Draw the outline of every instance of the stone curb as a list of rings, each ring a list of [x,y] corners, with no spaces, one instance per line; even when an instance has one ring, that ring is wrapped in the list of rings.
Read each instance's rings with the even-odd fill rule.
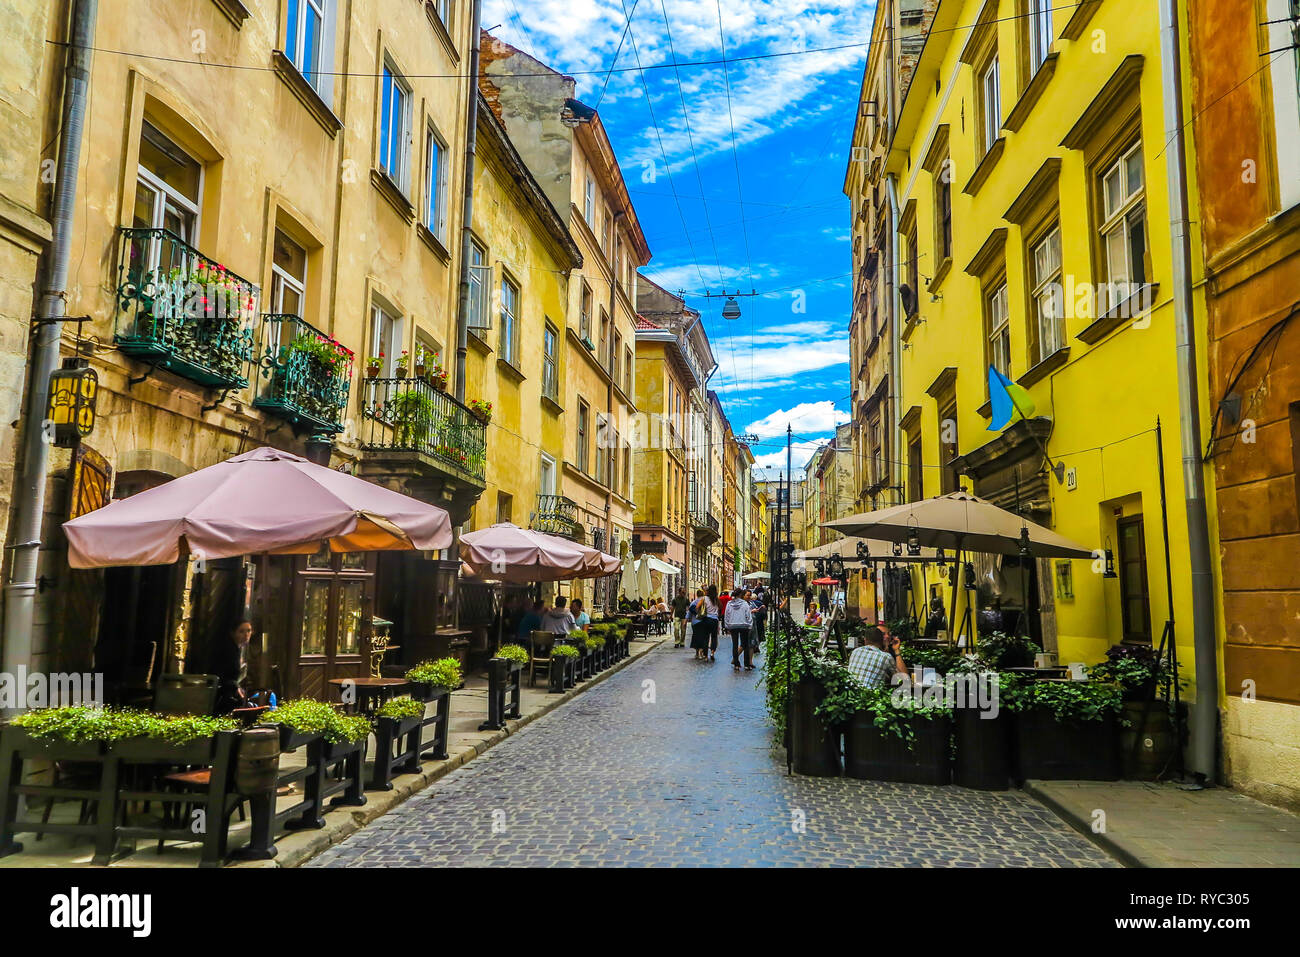
[[[1094,832],[1090,821],[1073,812],[1038,787],[1035,781],[1027,780],[1023,783],[1022,791],[1036,800],[1052,812],[1061,820],[1124,866],[1130,868],[1146,868],[1153,866],[1144,862],[1120,842],[1107,834]]]
[[[367,804],[347,814],[336,813],[326,818],[328,825],[324,829],[289,834],[276,843],[277,856],[270,861],[232,862],[230,867],[291,868],[301,866],[333,845],[339,843],[444,776],[459,768],[543,716],[572,700],[578,695],[639,660],[667,639],[661,637],[639,651],[632,652],[629,657],[560,695],[548,700],[540,707],[516,719],[507,720],[505,727],[483,740],[462,748],[444,761],[434,762],[428,771],[394,777],[392,791],[366,791]]]

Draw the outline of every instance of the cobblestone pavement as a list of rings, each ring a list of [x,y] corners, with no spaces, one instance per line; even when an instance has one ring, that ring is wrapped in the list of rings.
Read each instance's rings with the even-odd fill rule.
[[[773,749],[757,671],[735,673],[723,653],[715,664],[694,662],[690,651],[665,645],[493,748],[313,860],[306,866],[640,866],[1115,866],[1111,860],[1027,795],[786,775],[783,755]]]

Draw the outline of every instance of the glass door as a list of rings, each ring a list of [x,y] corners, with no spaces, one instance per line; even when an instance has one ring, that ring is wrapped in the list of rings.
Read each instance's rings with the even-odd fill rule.
[[[292,683],[297,695],[332,701],[338,694],[328,683],[334,679],[363,677],[368,674],[367,621],[373,607],[374,579],[373,558],[366,553],[333,554],[325,548],[309,557],[299,573],[298,603],[301,608],[296,680]]]

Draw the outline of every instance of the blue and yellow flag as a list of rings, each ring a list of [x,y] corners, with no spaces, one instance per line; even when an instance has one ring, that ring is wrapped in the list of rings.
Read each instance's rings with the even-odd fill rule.
[[[1007,378],[990,364],[988,372],[988,380],[991,405],[991,420],[987,429],[991,431],[999,431],[1016,421],[1029,418],[1034,414],[1035,408],[1033,401],[1025,389]]]

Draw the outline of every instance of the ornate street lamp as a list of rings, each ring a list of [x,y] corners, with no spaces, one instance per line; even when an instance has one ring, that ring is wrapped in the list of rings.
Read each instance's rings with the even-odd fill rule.
[[[96,405],[98,389],[98,376],[81,355],[64,358],[61,368],[52,373],[50,378],[46,422],[52,444],[61,448],[76,448],[83,438],[93,431],[96,419]]]

